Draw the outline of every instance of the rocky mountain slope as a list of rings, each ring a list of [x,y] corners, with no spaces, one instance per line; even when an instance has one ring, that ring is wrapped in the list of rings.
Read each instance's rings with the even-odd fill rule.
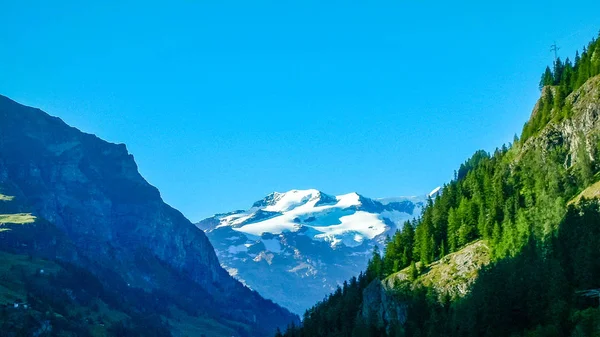
[[[26,211],[40,219],[30,226],[19,226],[13,230],[0,232],[0,249],[13,253],[32,255],[73,264],[89,270],[101,280],[115,278],[133,288],[148,291],[162,290],[167,293],[167,304],[175,306],[175,298],[188,297],[195,300],[196,309],[212,323],[232,327],[234,322],[244,323],[245,328],[239,328],[239,333],[253,336],[263,335],[298,319],[286,310],[261,297],[234,279],[220,266],[212,246],[204,233],[191,223],[179,212],[163,202],[157,189],[149,184],[139,173],[133,157],[123,144],[112,144],[71,127],[58,118],[50,116],[40,110],[21,105],[0,95],[0,186],[2,194],[20,202],[13,211]],[[5,230],[13,225],[6,224]]]
[[[427,196],[371,199],[355,193],[333,196],[314,189],[306,190],[293,190],[283,193],[275,192],[254,203],[250,209],[215,215],[199,222],[197,226],[204,230],[215,248],[222,265],[234,276],[262,295],[300,314],[350,277],[364,271],[374,245],[383,244],[387,235],[395,232],[402,223],[419,215]],[[431,193],[437,194],[437,189]]]

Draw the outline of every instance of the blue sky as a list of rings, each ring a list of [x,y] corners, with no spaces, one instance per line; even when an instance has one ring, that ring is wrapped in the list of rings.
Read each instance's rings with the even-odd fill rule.
[[[373,197],[422,194],[451,179],[454,170],[477,149],[492,150],[519,134],[539,94],[538,83],[542,71],[553,59],[548,47],[555,41],[561,46],[560,57],[571,56],[600,31],[600,1],[581,1],[568,7],[564,1],[498,1],[495,5],[485,1],[461,2],[437,1],[188,1],[140,1],[109,4],[80,1],[14,1],[3,4],[0,13],[0,93],[58,116],[70,124],[112,142],[126,143],[147,180],[160,189],[164,199],[194,221],[221,211],[244,208],[273,190],[316,188],[332,194],[354,191]]]

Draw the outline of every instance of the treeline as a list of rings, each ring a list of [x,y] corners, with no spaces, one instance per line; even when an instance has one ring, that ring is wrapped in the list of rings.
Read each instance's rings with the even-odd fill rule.
[[[590,78],[600,74],[600,40],[594,39],[583,50],[580,56],[577,50],[573,63],[568,57],[564,62],[558,57],[553,64],[553,69],[547,67],[540,80],[540,90],[542,90],[542,97],[537,115],[532,116],[531,120],[525,124],[522,134],[522,139],[525,140],[534,135],[546,125],[549,121],[554,120],[556,122],[571,116],[571,107],[565,103],[565,98],[571,93],[579,88]]]

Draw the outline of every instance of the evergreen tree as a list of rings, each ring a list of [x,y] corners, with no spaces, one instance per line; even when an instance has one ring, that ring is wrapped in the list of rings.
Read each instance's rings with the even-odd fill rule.
[[[564,66],[559,56],[555,61],[554,64],[553,80],[552,85],[556,85],[560,84],[562,76],[563,76]]]
[[[550,68],[551,67],[546,67],[546,69],[544,73],[542,75],[539,86],[539,89],[542,90],[544,86],[552,85],[554,81],[554,76]]]
[[[383,261],[379,252],[379,248],[376,244],[373,249],[372,257],[367,269],[367,278],[370,280],[378,279],[382,278],[383,274]]]
[[[416,280],[419,274],[416,265],[414,261],[412,261],[410,265],[409,272],[409,277],[411,281],[412,281]]]
[[[449,248],[449,252],[453,252],[457,250],[458,244],[458,231],[460,227],[460,221],[459,217],[456,212],[452,207],[449,212],[448,221],[448,232],[447,237]]]

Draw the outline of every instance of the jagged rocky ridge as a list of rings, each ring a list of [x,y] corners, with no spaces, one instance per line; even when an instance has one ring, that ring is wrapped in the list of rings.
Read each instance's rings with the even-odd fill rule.
[[[251,335],[264,335],[297,319],[295,315],[263,298],[234,279],[221,267],[212,246],[204,233],[191,223],[179,212],[163,202],[159,192],[140,175],[133,157],[123,144],[112,144],[69,126],[59,119],[48,115],[41,110],[21,105],[0,95],[0,187],[18,199],[39,219],[34,225],[0,233],[0,249],[73,263],[92,271],[101,280],[107,275],[115,275],[132,287],[148,290],[159,289],[183,294],[187,291],[203,294],[203,301],[196,304],[200,310],[217,321],[233,320],[251,327]]]

